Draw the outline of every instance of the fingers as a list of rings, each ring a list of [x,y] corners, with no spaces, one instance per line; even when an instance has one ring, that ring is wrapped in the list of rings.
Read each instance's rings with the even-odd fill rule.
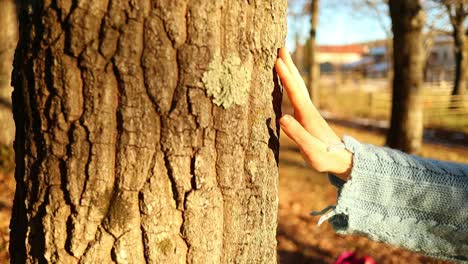
[[[331,172],[346,181],[347,180],[352,168],[352,153],[347,150],[328,152],[326,149],[326,144],[313,136],[295,119],[291,116],[285,114],[280,120],[280,124],[282,129],[298,146],[306,161],[311,167],[320,172]]]
[[[295,115],[298,120],[306,130],[323,142],[329,144],[340,142],[339,138],[336,135],[331,129],[310,100],[309,96],[298,71],[293,62],[286,49],[283,48],[279,50],[280,58],[276,60],[275,68],[285,88],[294,110]],[[301,83],[305,87],[301,89]],[[296,72],[295,76],[291,71]]]
[[[303,96],[307,98],[310,102],[310,97],[309,93],[300,73],[294,63],[289,53],[286,48],[280,48],[279,53],[279,58],[281,58],[285,64],[292,75],[293,75],[297,82]]]
[[[327,156],[326,147],[324,143],[316,138],[309,134],[301,124],[295,119],[292,116],[286,115],[280,119],[280,124],[282,129],[298,146],[304,158],[311,167],[320,172],[326,172],[328,168],[327,162],[329,162]]]
[[[326,122],[312,104],[308,96],[304,96],[301,92],[297,82],[285,64],[282,59],[277,59],[275,67],[280,79],[284,86],[293,107],[295,115],[304,128],[314,136],[326,143],[339,142],[338,138],[330,128]]]
[[[276,61],[275,67],[279,77],[286,90],[286,91],[295,111],[299,113],[304,112],[302,109],[305,110],[310,109],[311,105],[310,101],[305,100],[309,98],[305,96],[300,91],[300,89],[296,80],[291,73],[281,58]]]
[[[296,119],[289,115],[284,115],[280,120],[280,125],[283,130],[299,147],[307,156],[318,151],[322,152],[326,150],[325,144],[316,138],[309,134],[309,133]]]

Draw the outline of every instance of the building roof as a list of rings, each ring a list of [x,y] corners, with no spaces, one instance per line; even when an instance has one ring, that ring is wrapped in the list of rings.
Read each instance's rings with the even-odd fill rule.
[[[318,52],[329,53],[347,53],[362,54],[366,52],[368,48],[364,45],[358,44],[349,44],[347,45],[321,45],[317,46],[317,50]]]

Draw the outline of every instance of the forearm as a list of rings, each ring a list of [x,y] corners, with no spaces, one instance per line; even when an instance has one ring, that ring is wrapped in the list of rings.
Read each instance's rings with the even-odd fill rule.
[[[331,176],[340,189],[338,203],[330,220],[335,229],[343,233],[363,233],[375,239],[409,248],[416,251],[422,251],[429,255],[456,260],[462,260],[468,257],[468,165],[442,162],[413,156],[394,150],[362,144],[349,137],[345,137],[344,142],[348,150],[353,153],[352,169],[348,183]]]

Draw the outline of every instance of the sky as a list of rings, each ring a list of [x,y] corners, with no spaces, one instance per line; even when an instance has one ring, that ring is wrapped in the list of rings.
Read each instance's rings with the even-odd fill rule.
[[[354,10],[340,6],[327,5],[327,1],[321,1],[319,8],[319,17],[317,33],[317,43],[320,45],[333,45],[348,44],[386,38],[386,34],[382,22],[388,30],[390,28],[390,19],[384,15],[383,20],[379,20],[373,11],[367,10]],[[296,35],[299,35],[300,42],[304,43],[308,36],[310,31],[310,16],[305,16],[295,20],[293,16],[288,16],[288,27],[287,46],[290,50],[294,50]],[[297,6],[292,6],[289,11],[297,13],[301,8],[299,3]]]

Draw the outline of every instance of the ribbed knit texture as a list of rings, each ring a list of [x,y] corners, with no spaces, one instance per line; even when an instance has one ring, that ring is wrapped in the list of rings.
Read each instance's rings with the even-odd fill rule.
[[[352,171],[349,180],[345,183],[334,175],[330,175],[330,181],[338,187],[339,195],[336,207],[329,221],[338,232],[344,234],[363,234],[373,239],[400,246],[438,258],[468,263],[468,165],[427,159],[411,155],[392,149],[360,143],[351,137],[345,136],[343,140],[346,148],[354,154]]]

